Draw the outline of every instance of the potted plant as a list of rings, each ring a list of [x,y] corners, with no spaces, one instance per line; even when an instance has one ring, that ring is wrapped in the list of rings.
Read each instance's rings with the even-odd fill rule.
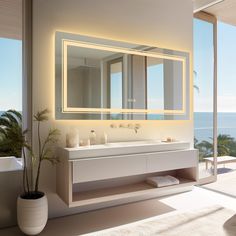
[[[41,124],[48,120],[48,110],[46,109],[39,112],[34,116],[34,121],[37,126],[37,143],[38,145],[37,152],[33,151],[31,146],[26,139],[26,131],[22,132],[22,136],[21,143],[22,147],[23,169],[23,193],[18,197],[17,202],[17,219],[19,227],[25,234],[30,235],[35,235],[40,233],[44,228],[46,224],[48,217],[48,204],[46,194],[39,190],[39,183],[41,170],[42,166],[42,162],[46,160],[51,162],[53,164],[57,164],[57,159],[54,155],[52,150],[53,146],[57,141],[59,133],[58,129],[50,129],[46,137],[43,138],[41,134]]]

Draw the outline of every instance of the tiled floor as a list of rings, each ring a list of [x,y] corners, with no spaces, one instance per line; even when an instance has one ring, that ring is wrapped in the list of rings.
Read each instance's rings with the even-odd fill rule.
[[[175,211],[178,212],[189,210],[197,209],[214,205],[220,205],[224,207],[232,209],[236,212],[236,198],[231,197],[197,187],[195,187],[193,191],[171,196],[165,197],[161,199],[154,199],[130,204],[114,207],[104,209],[81,214],[74,215],[50,220],[49,221],[44,231],[39,235],[48,236],[72,236],[79,235],[125,224],[137,221],[142,221],[152,217],[171,214]],[[22,235],[17,227],[0,230],[0,236],[15,236]]]

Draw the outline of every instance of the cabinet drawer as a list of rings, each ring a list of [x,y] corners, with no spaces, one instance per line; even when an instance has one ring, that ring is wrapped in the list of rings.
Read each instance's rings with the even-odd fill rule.
[[[197,166],[198,162],[197,150],[184,150],[182,151],[174,151],[166,152],[154,153],[147,157],[147,171],[148,173],[162,171],[170,170],[179,169]]]
[[[73,179],[73,183],[77,183],[81,182],[101,180],[105,179],[121,177],[135,175],[142,174],[146,173],[146,159],[144,155],[138,156],[140,155],[131,155],[129,156],[103,157],[95,159],[89,159],[73,161],[72,164],[73,168],[72,173]]]

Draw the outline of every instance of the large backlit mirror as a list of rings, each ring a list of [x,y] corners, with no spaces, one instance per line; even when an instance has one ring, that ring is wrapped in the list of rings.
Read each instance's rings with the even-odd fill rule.
[[[55,93],[56,119],[76,119],[119,120],[173,120],[188,119],[189,111],[189,58],[188,53],[177,51],[127,43],[60,32],[56,32],[55,39],[55,82]]]

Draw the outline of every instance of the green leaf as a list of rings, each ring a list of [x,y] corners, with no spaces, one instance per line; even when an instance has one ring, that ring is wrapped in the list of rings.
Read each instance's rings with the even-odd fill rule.
[[[3,153],[6,155],[12,155],[17,157],[21,157],[22,145],[24,141],[24,138],[22,132],[22,118],[21,113],[18,112],[14,110],[10,110],[8,111],[3,113],[0,117],[0,142],[1,142],[0,146],[0,150],[1,154]]]
[[[35,122],[36,121],[41,122],[49,120],[48,119],[49,110],[47,109],[45,109],[41,111],[36,113],[36,115],[34,115]]]

